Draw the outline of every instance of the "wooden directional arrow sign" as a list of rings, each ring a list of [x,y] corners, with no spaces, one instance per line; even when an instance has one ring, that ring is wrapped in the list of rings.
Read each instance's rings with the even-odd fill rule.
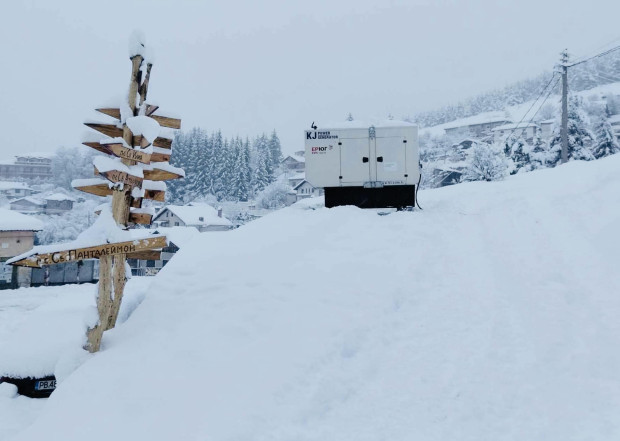
[[[136,224],[149,225],[151,224],[153,215],[148,213],[130,212],[128,222]],[[96,210],[95,214],[100,216],[101,210]]]
[[[101,183],[76,186],[73,188],[87,193],[103,197],[113,195],[114,190],[110,188],[106,182]],[[165,201],[165,191],[161,190],[145,190],[143,198],[163,202]],[[142,198],[132,198],[131,207],[140,208]]]
[[[155,167],[151,170],[143,170],[144,178],[149,180],[156,181],[162,181],[174,179],[182,178],[183,176],[177,173],[161,169]]]
[[[123,129],[118,127],[114,124],[87,123],[83,123],[87,126],[107,136],[114,138],[123,136]],[[153,146],[167,149],[171,149],[172,145],[172,139],[160,137],[158,137],[153,141]],[[142,138],[141,136],[134,136],[134,145],[139,145],[143,147],[148,146],[148,142],[146,145],[143,145]]]
[[[125,172],[117,170],[112,170],[104,172],[99,172],[95,166],[95,174],[104,176],[104,177],[112,182],[117,183],[121,183],[135,187],[141,188],[142,186],[143,178],[131,175]]]
[[[62,263],[89,259],[93,259],[118,254],[129,254],[148,250],[161,249],[167,245],[165,236],[154,237],[131,241],[104,244],[92,247],[80,248],[65,250],[52,253],[46,253],[34,254],[18,261],[11,264],[13,265],[40,268],[45,265],[57,264]]]
[[[161,127],[176,129],[181,129],[181,120],[176,118],[167,117],[163,116],[150,114],[149,116],[157,121]],[[120,120],[121,116],[120,109],[118,108],[101,108],[95,110],[99,112]],[[153,111],[157,110],[157,108],[154,110]],[[148,105],[147,110],[148,112]]]
[[[121,144],[105,144],[106,147],[116,156],[123,159],[126,159],[146,164],[150,164],[151,160],[151,154],[146,153],[137,149],[133,149],[125,147]]]

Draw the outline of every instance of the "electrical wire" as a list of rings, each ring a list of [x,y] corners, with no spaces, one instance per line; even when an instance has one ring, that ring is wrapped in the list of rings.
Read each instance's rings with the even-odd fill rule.
[[[553,72],[549,82],[544,87],[539,95],[529,108],[525,113],[521,119],[515,126],[512,130],[506,137],[503,142],[504,144],[510,138],[521,124],[532,109],[538,101],[545,93],[547,89],[552,82],[557,72]],[[535,116],[538,112],[544,103],[543,101],[538,110],[534,115]],[[554,85],[551,90],[556,86]],[[529,121],[531,122],[534,117]],[[557,80],[556,83],[557,85]]]
[[[599,57],[606,55],[615,51],[620,50],[620,45],[618,45],[608,50],[592,56],[577,62],[567,65],[567,67],[573,67],[584,63],[592,60]]]
[[[598,47],[590,52],[591,53],[595,54],[607,47],[620,41],[620,37],[618,37]],[[584,60],[590,56],[590,55],[586,54],[585,56],[579,57],[574,61],[576,62],[580,62]]]
[[[422,177],[422,173],[420,171],[420,175],[419,179],[418,184],[415,188],[415,203],[420,210],[423,210],[418,201],[418,194]]]

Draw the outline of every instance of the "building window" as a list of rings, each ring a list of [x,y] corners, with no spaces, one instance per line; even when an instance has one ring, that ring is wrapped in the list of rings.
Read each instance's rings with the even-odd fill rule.
[[[146,267],[149,268],[154,268],[155,266],[155,260],[147,260],[146,263]]]
[[[175,222],[174,224],[175,226],[179,226],[179,222]]]

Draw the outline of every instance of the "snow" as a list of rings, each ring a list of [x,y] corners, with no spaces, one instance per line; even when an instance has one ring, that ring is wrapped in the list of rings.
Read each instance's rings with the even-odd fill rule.
[[[110,188],[114,185],[113,184],[107,180],[99,178],[87,178],[83,179],[76,179],[72,180],[71,185],[73,188],[91,186],[105,184],[109,186]]]
[[[18,212],[2,208],[0,208],[0,231],[39,231],[43,229],[43,223],[39,220],[33,217],[22,214]]]
[[[97,169],[101,173],[112,171],[118,171],[123,172],[136,177],[143,178],[143,169],[141,164],[130,166],[123,164],[119,158],[114,158],[103,156],[96,156],[93,160],[93,164]]]
[[[54,193],[52,194],[44,197],[45,200],[60,201],[71,201],[75,202],[77,200],[76,199],[72,197],[62,193]]]
[[[169,164],[169,162],[156,162],[149,165],[143,165],[143,170],[152,170],[157,169],[168,172],[177,174],[185,178],[185,171],[181,168],[175,167]]]
[[[160,131],[160,125],[155,119],[142,115],[138,116],[132,117],[127,118],[126,123],[129,128],[134,135],[142,135],[152,144],[159,135]]]
[[[492,129],[492,131],[510,130],[519,128],[524,129],[530,127],[538,127],[538,125],[534,123],[530,123],[522,122],[523,123],[515,124],[508,124],[496,127],[497,128]]]
[[[143,183],[143,189],[146,190],[166,191],[167,186],[165,182],[163,181],[158,181],[144,180]]]
[[[145,51],[146,39],[144,34],[141,30],[135,29],[130,36],[128,50],[129,48],[129,57],[131,58],[137,55],[145,56]]]
[[[162,217],[167,209],[178,217],[188,226],[206,226],[210,225],[231,226],[232,224],[229,220],[223,217],[219,217],[215,208],[207,204],[199,203],[192,203],[194,204],[184,206],[174,205],[168,205],[163,208],[153,220],[165,220],[165,217]]]
[[[372,126],[377,127],[394,127],[413,126],[417,125],[405,121],[397,120],[369,119],[365,120],[339,121],[326,124],[317,124],[318,128],[317,130],[340,129],[368,128]]]
[[[620,309],[618,259],[620,207],[620,154],[588,163],[576,161],[551,169],[516,175],[500,182],[476,182],[420,192],[423,211],[401,212],[385,216],[351,207],[328,209],[297,204],[229,232],[197,235],[156,276],[147,296],[126,322],[104,336],[102,350],[70,373],[43,407],[22,412],[35,422],[22,429],[14,440],[48,439],[50,433],[62,441],[123,439],[297,440],[464,440],[543,441],[612,440],[620,438]],[[0,428],[15,415],[22,404],[11,398],[11,413],[0,413]]]
[[[61,384],[73,370],[91,357],[86,352],[81,350],[86,330],[84,321],[95,307],[96,284],[81,284],[2,291],[0,297],[0,376],[7,374],[17,376],[43,376],[54,373]],[[45,406],[47,401],[16,396],[16,387],[7,383],[0,383],[0,439],[5,440],[32,423]],[[125,322],[131,313],[144,298],[152,279],[143,277],[134,277],[127,283],[118,323]]]
[[[107,138],[99,141],[101,145],[117,144],[121,144],[125,147],[127,148],[131,148],[124,140],[122,137],[115,137],[113,138]]]
[[[16,199],[10,202],[12,204],[21,201],[26,201],[34,205],[41,206],[46,206],[46,202],[42,199],[37,197],[30,196]]]
[[[27,184],[22,182],[0,181],[0,191],[10,190],[17,189],[22,189],[31,190],[31,189]]]

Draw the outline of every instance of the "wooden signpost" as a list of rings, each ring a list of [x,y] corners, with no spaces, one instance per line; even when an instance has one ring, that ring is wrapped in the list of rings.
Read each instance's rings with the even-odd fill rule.
[[[151,144],[142,133],[133,133],[122,118],[147,117],[157,122],[149,125],[177,129],[181,128],[181,120],[154,114],[160,107],[145,103],[152,65],[143,55],[144,44],[136,40],[132,45],[136,49],[130,57],[132,68],[127,104],[130,115],[121,115],[120,108],[101,108],[96,110],[117,120],[116,124],[84,123],[89,127],[110,138],[122,138],[122,142],[111,139],[98,142],[85,142],[84,145],[103,153],[120,159],[119,170],[111,169],[110,162],[104,163],[107,168],[103,171],[95,169],[95,173],[105,179],[74,180],[73,188],[99,196],[112,196],[111,214],[121,230],[125,230],[132,224],[151,224],[152,214],[140,211],[132,212],[131,208],[140,208],[144,199],[165,202],[165,186],[157,181],[180,178],[184,176],[183,171],[165,164],[171,159],[172,139],[157,135]],[[97,352],[100,347],[103,332],[115,326],[126,282],[125,265],[126,258],[159,259],[161,249],[166,246],[166,237],[160,235],[122,242],[111,242],[84,248],[69,249],[51,253],[35,253],[11,264],[33,267],[90,259],[99,259],[100,264],[97,303],[99,318],[98,324],[88,330],[86,349],[91,352]],[[137,167],[143,167],[142,177],[127,173]]]

